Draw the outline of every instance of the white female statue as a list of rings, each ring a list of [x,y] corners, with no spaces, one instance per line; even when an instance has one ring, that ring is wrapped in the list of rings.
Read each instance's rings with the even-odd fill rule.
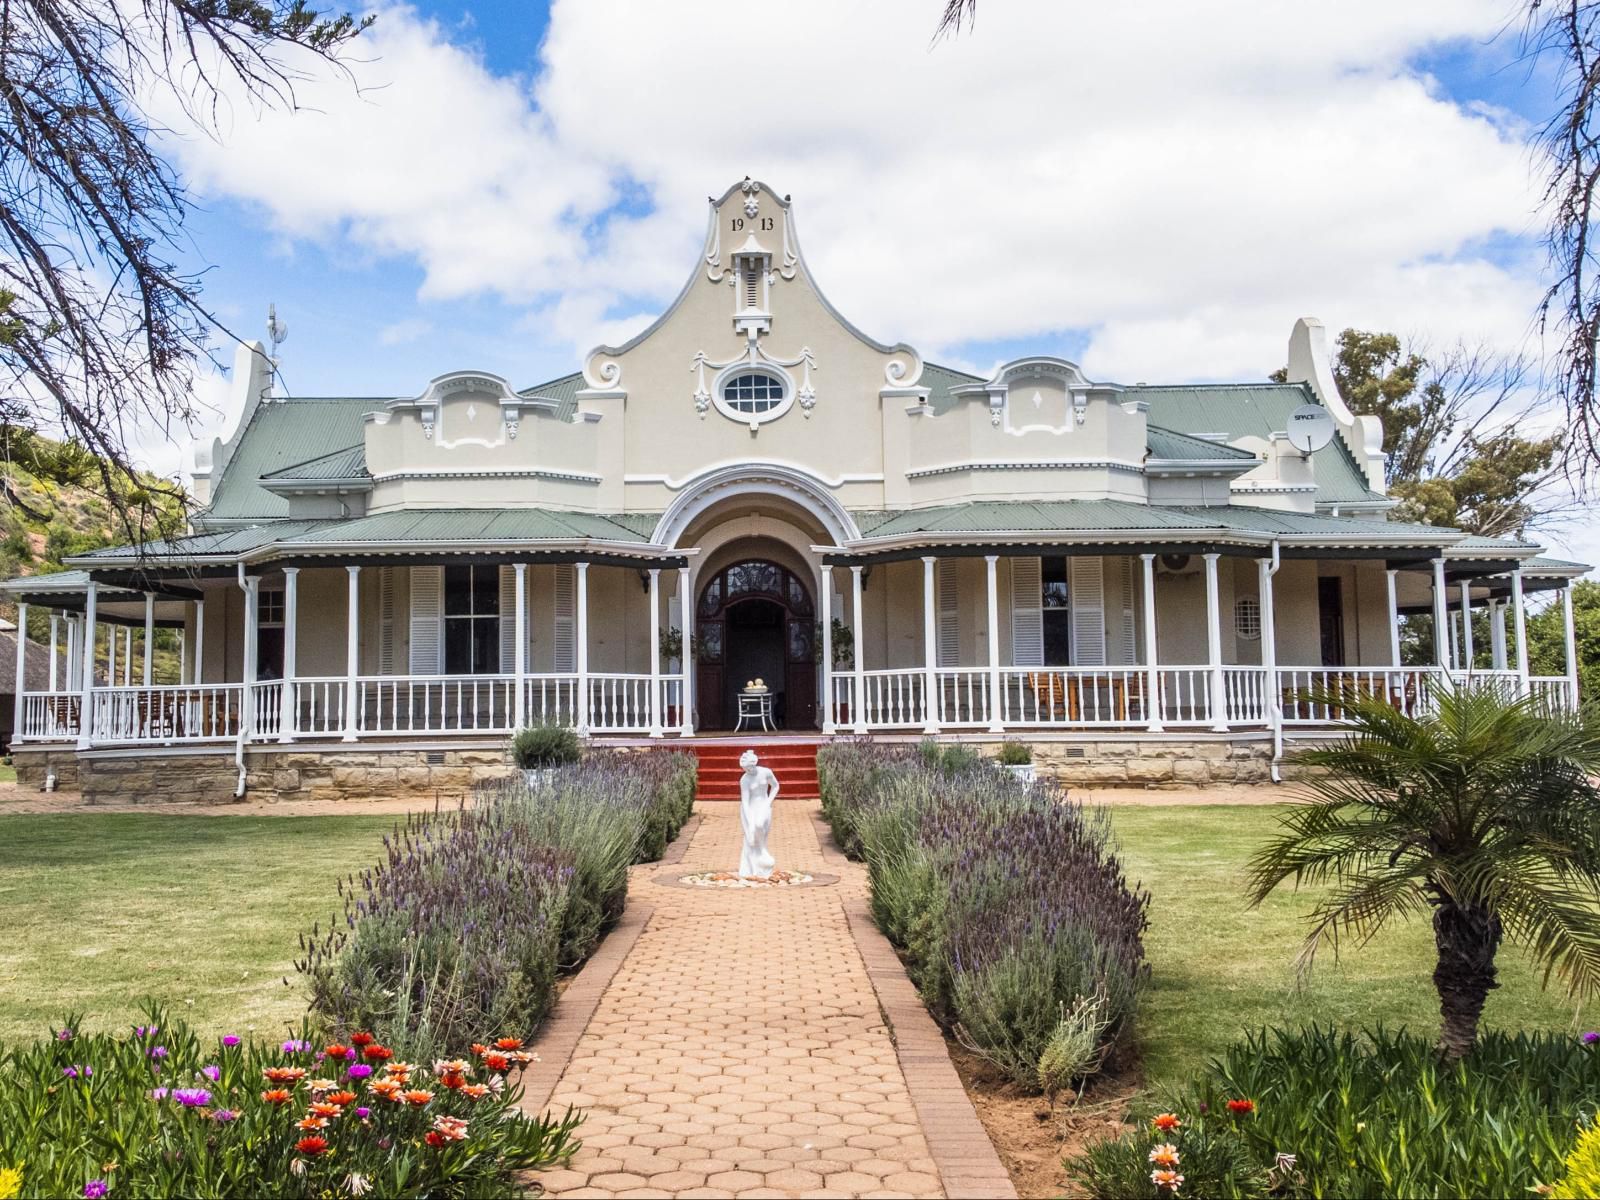
[[[747,750],[739,760],[742,769],[740,812],[743,840],[739,871],[740,878],[768,879],[773,872],[775,860],[767,848],[772,816],[772,803],[779,794],[779,784],[773,772],[760,764],[754,750]]]

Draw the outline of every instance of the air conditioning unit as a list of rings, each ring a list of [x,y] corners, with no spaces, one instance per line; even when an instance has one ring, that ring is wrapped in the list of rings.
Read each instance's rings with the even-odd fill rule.
[[[1176,575],[1197,573],[1200,569],[1202,561],[1201,556],[1182,553],[1164,553],[1157,557],[1158,574]]]

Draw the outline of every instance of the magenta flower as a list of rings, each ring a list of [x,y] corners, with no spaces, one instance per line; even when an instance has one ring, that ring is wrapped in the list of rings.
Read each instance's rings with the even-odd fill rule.
[[[237,1047],[240,1043],[241,1039],[235,1035],[224,1035],[221,1040],[221,1044],[225,1047]]]
[[[142,1026],[135,1026],[134,1031],[136,1037],[143,1038],[149,1036],[154,1036],[159,1030],[158,1026],[153,1025],[148,1027]]]
[[[358,1119],[365,1120],[370,1116],[370,1108],[363,1107],[357,1107],[354,1111]]]
[[[284,1042],[281,1048],[283,1053],[287,1054],[291,1054],[304,1052],[310,1050],[310,1043],[302,1040],[291,1039]]]
[[[73,1064],[63,1068],[63,1074],[67,1079],[91,1078],[93,1074],[92,1068],[86,1065]]]
[[[151,1099],[159,1101],[166,1099],[169,1095],[169,1089],[165,1087],[159,1087],[152,1090],[149,1094]]]
[[[220,1066],[213,1064],[204,1066],[199,1073],[209,1080],[214,1083],[219,1081],[220,1077]]]
[[[234,1121],[240,1115],[237,1111],[225,1109],[215,1109],[211,1115],[211,1119],[220,1123],[226,1123]]]
[[[57,1040],[65,1042],[73,1040],[75,1035],[71,1029],[64,1028],[56,1033]]]
[[[171,1094],[183,1107],[201,1107],[210,1103],[211,1093],[205,1089],[197,1088],[190,1089],[178,1089]]]
[[[370,1065],[358,1063],[347,1068],[347,1074],[350,1078],[359,1079],[367,1077],[371,1075],[373,1069]]]
[[[1586,1045],[1592,1045],[1600,1041],[1600,1032],[1592,1031],[1588,1031],[1581,1035],[1581,1041]]]
[[[149,1055],[152,1059],[159,1060],[164,1059],[168,1054],[168,1049],[164,1046],[158,1045],[151,1048]]]
[[[88,1182],[84,1185],[83,1194],[86,1200],[100,1200],[108,1194],[109,1188],[104,1180],[96,1179]]]

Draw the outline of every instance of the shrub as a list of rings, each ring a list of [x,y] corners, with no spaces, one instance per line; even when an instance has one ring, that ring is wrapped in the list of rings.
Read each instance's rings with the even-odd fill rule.
[[[1000,764],[1006,766],[1020,766],[1032,763],[1033,755],[1031,747],[1024,743],[1014,740],[1007,740],[1002,743],[997,759]]]
[[[1148,973],[1142,942],[1149,896],[1125,882],[1103,814],[1091,814],[1046,785],[1025,786],[971,751],[924,743],[912,753],[844,742],[818,752],[825,813],[845,850],[868,861],[872,913],[887,937],[903,951],[909,973],[934,1017],[1025,1089],[1041,1088],[1040,1062],[1067,1014],[1093,999],[1099,1025],[1094,1053],[1080,1056],[1086,1073],[1110,1052],[1127,1026]],[[1059,1044],[1048,1086],[1061,1087]]]
[[[1575,1125],[1600,1106],[1600,1060],[1596,1049],[1560,1036],[1488,1034],[1461,1060],[1444,1060],[1429,1040],[1402,1032],[1356,1034],[1328,1029],[1254,1032],[1209,1066],[1198,1079],[1168,1099],[1185,1135],[1236,1147],[1249,1169],[1226,1184],[1199,1174],[1201,1167],[1182,1151],[1183,1194],[1211,1196],[1257,1195],[1268,1185],[1275,1196],[1521,1196],[1562,1176]],[[1095,1197],[1164,1196],[1150,1184],[1148,1155],[1154,1141],[1173,1139],[1153,1128],[1099,1144],[1069,1162],[1069,1170]]]
[[[583,755],[581,742],[575,730],[569,726],[553,724],[543,724],[519,729],[511,739],[511,752],[516,765],[523,770],[540,769],[576,764]]]
[[[343,1044],[315,1050],[305,1031],[280,1044],[235,1037],[204,1041],[181,1023],[152,1008],[144,1024],[124,1036],[79,1034],[75,1018],[51,1037],[0,1052],[0,1187],[9,1195],[70,1197],[261,1196],[512,1196],[523,1192],[515,1173],[559,1165],[573,1154],[578,1116],[531,1118],[519,1112],[520,1086],[479,1063],[436,1063],[432,1070],[392,1060],[363,1077],[364,1062]],[[387,1098],[398,1091],[403,1076],[408,1094],[402,1099]]]
[[[1594,1121],[1580,1128],[1578,1139],[1563,1162],[1563,1177],[1551,1187],[1547,1194],[1551,1200],[1593,1200],[1600,1195],[1600,1121]]]

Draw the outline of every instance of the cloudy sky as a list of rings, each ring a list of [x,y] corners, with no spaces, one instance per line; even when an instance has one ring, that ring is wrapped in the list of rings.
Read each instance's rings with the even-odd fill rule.
[[[1538,351],[1532,318],[1541,290],[1538,165],[1528,142],[1551,103],[1549,81],[1518,58],[1518,5],[1510,0],[1352,0],[1328,3],[1161,0],[1115,6],[1060,0],[981,0],[977,27],[934,44],[940,0],[808,0],[803,4],[562,0],[554,4],[429,2],[381,7],[349,80],[308,81],[294,115],[235,105],[217,137],[181,136],[171,147],[204,206],[191,224],[214,306],[239,332],[258,337],[269,300],[291,327],[283,373],[296,395],[412,394],[442,370],[481,366],[525,386],[575,369],[587,347],[640,327],[682,286],[704,234],[705,199],[748,173],[793,196],[808,259],[833,303],[874,336],[916,343],[930,359],[980,370],[1023,351],[1065,354],[1094,376],[1123,382],[1258,379],[1280,364],[1295,317]],[[1567,544],[1600,555],[1600,538],[1579,532]]]

